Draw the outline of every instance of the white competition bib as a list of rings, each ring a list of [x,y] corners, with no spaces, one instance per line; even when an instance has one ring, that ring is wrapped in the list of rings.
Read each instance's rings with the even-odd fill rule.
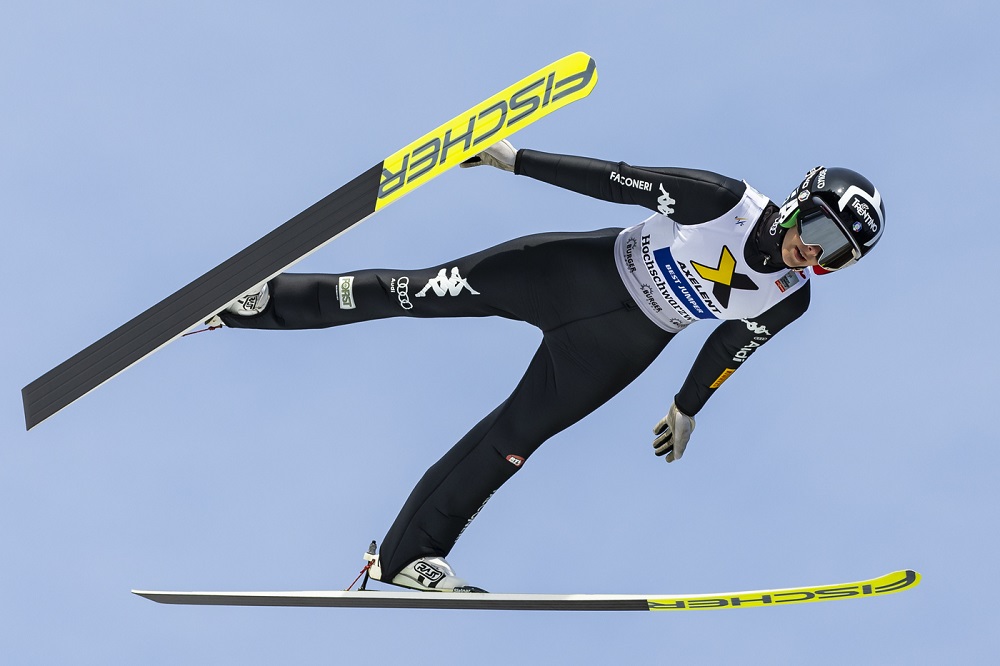
[[[744,257],[744,248],[768,199],[748,185],[745,194],[735,207],[717,219],[694,225],[681,225],[658,212],[639,224],[622,231],[615,242],[616,264],[628,290],[637,303],[652,320],[667,331],[676,332],[699,319],[741,319],[755,317],[798,289],[808,280],[808,273],[790,270],[774,273],[759,273],[748,266]]]

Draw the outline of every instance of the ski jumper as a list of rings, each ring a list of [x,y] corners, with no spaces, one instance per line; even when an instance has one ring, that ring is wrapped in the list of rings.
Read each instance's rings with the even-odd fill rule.
[[[520,238],[438,266],[416,270],[369,269],[334,275],[282,274],[269,283],[271,298],[265,310],[257,316],[221,315],[227,326],[266,329],[322,328],[392,317],[469,317],[498,316],[530,323],[542,331],[542,342],[512,394],[454,445],[419,481],[380,545],[382,580],[391,580],[404,566],[421,557],[447,555],[462,532],[498,488],[525,465],[532,453],[546,440],[600,407],[644,371],[676,333],[698,319],[723,319],[707,340],[674,401],[681,411],[694,417],[713,393],[759,347],[809,307],[809,281],[806,274],[790,270],[775,259],[776,206],[745,183],[710,172],[686,169],[633,167],[628,164],[520,150],[514,172],[606,201],[644,206],[656,213],[637,226],[588,232],[546,233]]]

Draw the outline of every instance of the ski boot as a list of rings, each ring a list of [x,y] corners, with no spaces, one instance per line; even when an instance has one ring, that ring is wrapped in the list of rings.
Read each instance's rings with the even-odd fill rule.
[[[419,558],[405,567],[390,581],[382,581],[401,587],[422,591],[474,593],[485,593],[486,590],[473,586],[463,579],[457,577],[453,569],[444,558],[435,556]],[[371,578],[375,580],[382,580],[382,574],[377,555],[366,554],[365,558],[372,562],[368,572]]]

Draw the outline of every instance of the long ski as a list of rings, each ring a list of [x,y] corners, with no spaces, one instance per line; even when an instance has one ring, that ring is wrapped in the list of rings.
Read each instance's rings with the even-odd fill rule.
[[[160,603],[196,605],[383,608],[444,609],[583,611],[671,611],[750,608],[863,598],[890,594],[913,588],[920,583],[920,574],[911,570],[900,570],[869,580],[829,585],[711,594],[662,596],[590,594],[562,595],[368,591],[236,592],[185,592],[132,590],[135,594]]]
[[[485,148],[558,109],[587,96],[598,81],[595,60],[580,51],[552,63],[480,103],[418,139],[388,157],[237,254],[21,389],[27,430],[221,311],[241,294],[280,273],[389,204]]]

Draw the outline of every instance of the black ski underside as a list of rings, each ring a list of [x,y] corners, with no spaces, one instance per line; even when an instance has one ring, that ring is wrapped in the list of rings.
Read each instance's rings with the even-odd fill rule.
[[[331,593],[273,593],[269,594],[209,593],[189,593],[133,591],[138,595],[157,602],[167,604],[201,605],[293,607],[390,608],[428,609],[507,610],[590,611],[650,611],[647,598],[637,596],[587,595],[505,595],[470,593],[385,592],[381,591]]]
[[[375,212],[382,167],[379,163],[229,259],[89,346],[29,384],[22,389],[26,428],[31,428],[123,371],[222,309],[237,295],[272,277]]]

